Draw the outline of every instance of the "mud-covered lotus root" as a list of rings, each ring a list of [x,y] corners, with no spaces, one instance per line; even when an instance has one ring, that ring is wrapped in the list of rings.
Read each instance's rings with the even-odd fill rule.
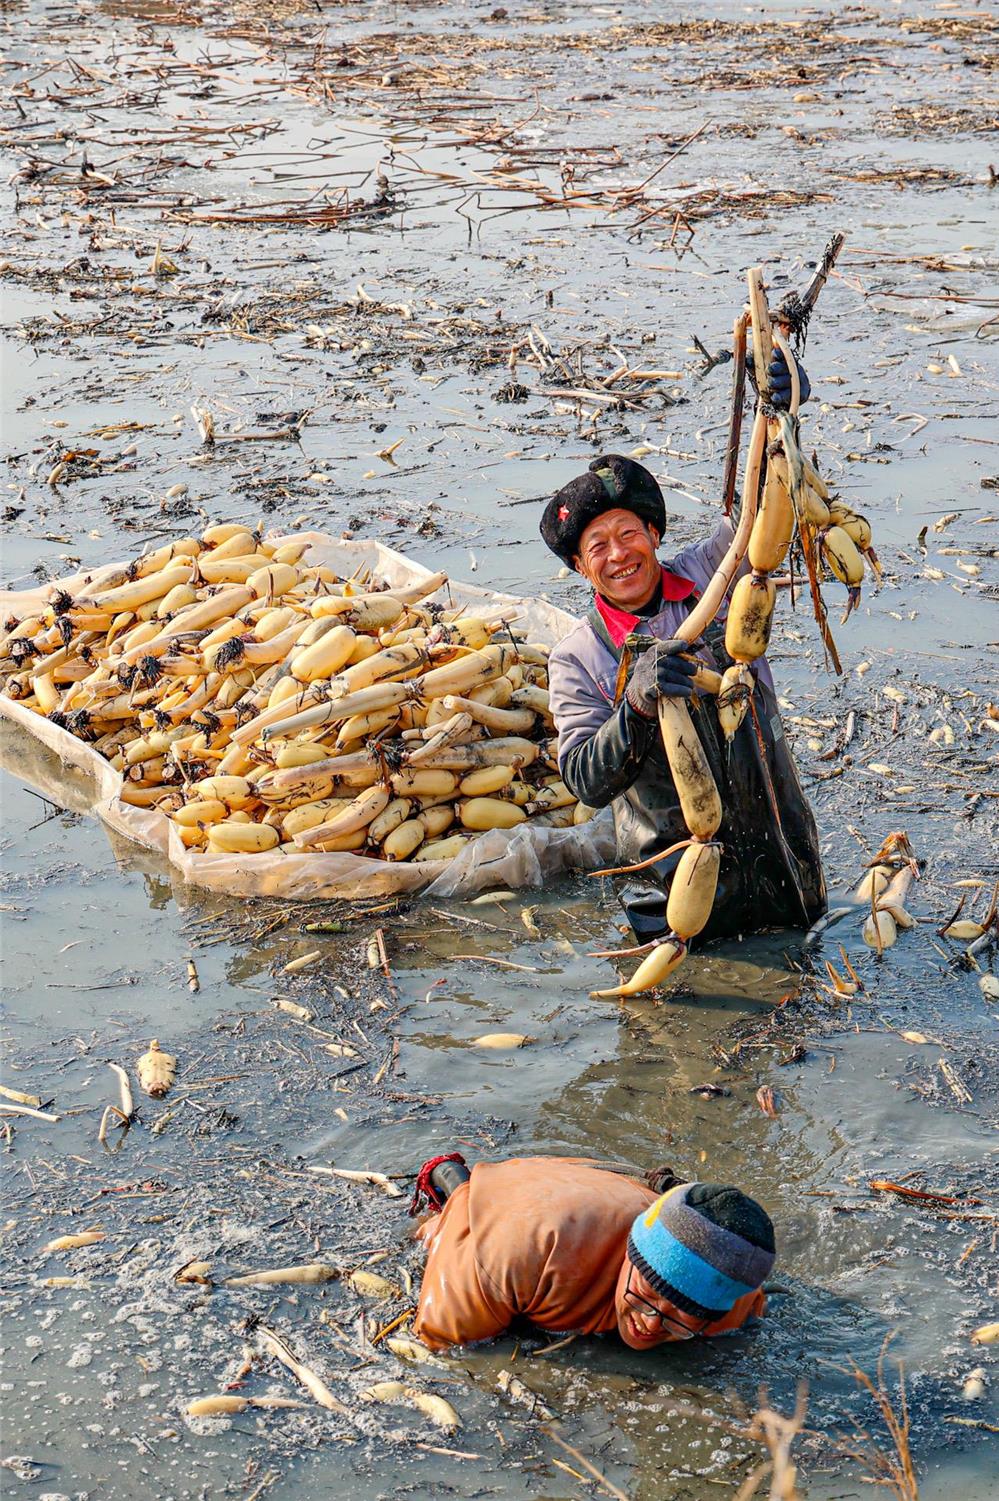
[[[770,639],[777,589],[769,577],[753,573],[740,579],[733,591],[726,624],[725,647],[731,657],[737,662],[749,663],[757,659],[765,653]]]

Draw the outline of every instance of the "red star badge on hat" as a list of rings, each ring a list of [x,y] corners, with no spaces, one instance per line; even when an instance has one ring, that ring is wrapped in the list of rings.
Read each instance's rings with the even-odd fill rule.
[[[563,504],[558,511],[558,519],[563,522],[567,520],[569,516],[569,508]]]

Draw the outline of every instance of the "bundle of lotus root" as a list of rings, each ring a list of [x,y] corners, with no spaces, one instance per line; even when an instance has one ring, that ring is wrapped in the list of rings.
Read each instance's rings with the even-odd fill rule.
[[[359,851],[388,861],[450,859],[483,830],[512,827],[532,817],[562,825],[590,817],[558,778],[547,692],[547,646],[529,643],[508,618],[487,620],[430,600],[448,584],[442,572],[407,587],[390,588],[369,576],[339,577],[331,568],[306,562],[308,541],[300,537],[265,538],[243,525],[226,522],[137,558],[91,592],[71,597],[59,590],[29,618],[5,620],[0,642],[0,691],[93,745],[124,776],[123,801],[166,813],[187,848],[208,853]]]

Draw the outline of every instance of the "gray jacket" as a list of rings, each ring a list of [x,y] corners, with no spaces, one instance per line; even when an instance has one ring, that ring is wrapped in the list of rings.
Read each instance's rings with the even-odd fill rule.
[[[769,665],[763,657],[752,666],[756,680],[752,710],[729,748],[722,737],[713,699],[695,696],[690,708],[716,778],[725,811],[719,837],[724,845],[718,894],[712,918],[701,939],[769,928],[809,926],[826,908],[816,829],[784,734]],[[557,727],[559,768],[570,790],[591,806],[613,805],[620,865],[636,863],[688,836],[654,720],[643,720],[624,700],[614,703],[620,653],[588,617],[577,624],[551,652],[549,667],[550,706]],[[667,567],[695,587],[685,600],[665,600],[657,616],[638,620],[634,633],[670,640],[723,557],[733,536],[733,521],[724,520],[709,540],[682,550]],[[664,896],[679,856],[674,854],[656,865],[624,891],[625,908],[640,938],[665,931]],[[724,604],[714,624],[697,645],[697,655],[721,671],[731,663],[723,644]]]
[[[604,723],[615,703],[614,693],[619,661],[597,636],[589,619],[583,619],[552,651],[549,663],[550,706],[559,736],[558,753],[560,770],[564,772],[565,760],[572,748],[592,735]],[[691,545],[666,564],[671,572],[690,580],[699,594],[707,585],[725,554],[734,534],[733,521],[724,519],[709,540]],[[634,633],[669,641],[690,611],[691,600],[665,601],[658,615],[638,621]],[[773,692],[774,683],[765,657],[754,664],[755,674]],[[725,621],[727,601],[718,613],[718,621]],[[713,666],[711,653],[701,650],[700,655]],[[745,563],[741,572],[749,571]]]

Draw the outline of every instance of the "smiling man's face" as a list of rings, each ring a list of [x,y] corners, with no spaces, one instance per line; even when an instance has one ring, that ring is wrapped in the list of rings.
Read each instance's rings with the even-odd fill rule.
[[[624,509],[614,509],[601,514],[586,527],[581,535],[578,554],[574,561],[576,568],[609,604],[630,612],[643,607],[652,596],[662,573],[656,554],[660,539],[658,533],[632,512]]]
[[[704,1331],[709,1321],[688,1314],[660,1295],[626,1256],[621,1269],[615,1292],[618,1333],[625,1344],[636,1350],[646,1350],[662,1343],[689,1339]]]

